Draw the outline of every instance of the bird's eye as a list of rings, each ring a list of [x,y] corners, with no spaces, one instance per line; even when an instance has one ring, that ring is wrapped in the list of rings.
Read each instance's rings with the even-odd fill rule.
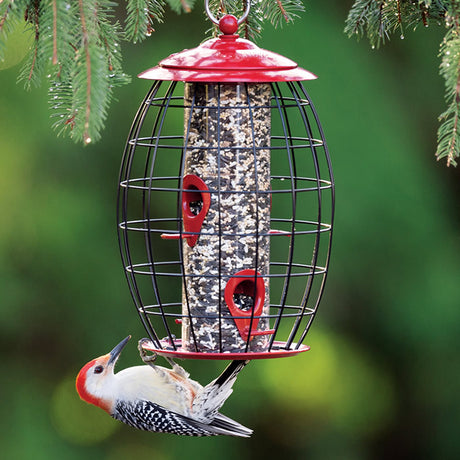
[[[103,366],[99,365],[94,368],[94,372],[95,374],[99,374],[103,372],[104,369]]]

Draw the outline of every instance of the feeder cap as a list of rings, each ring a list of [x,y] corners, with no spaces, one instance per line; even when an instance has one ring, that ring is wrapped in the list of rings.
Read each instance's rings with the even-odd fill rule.
[[[195,82],[216,82],[241,83],[245,82],[254,83],[310,80],[317,78],[314,74],[300,67],[293,61],[276,53],[260,48],[252,42],[232,33],[233,28],[224,28],[224,34],[214,39],[207,40],[196,48],[173,54],[160,62],[158,66],[151,68],[139,74],[140,78],[155,80]]]

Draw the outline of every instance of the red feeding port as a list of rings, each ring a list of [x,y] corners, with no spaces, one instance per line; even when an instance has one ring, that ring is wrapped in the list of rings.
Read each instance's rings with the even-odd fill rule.
[[[210,206],[210,196],[208,188],[202,179],[195,175],[188,175],[184,177],[183,184],[184,190],[182,197],[182,205],[184,228],[186,232],[194,233],[191,235],[187,236],[188,246],[193,247],[197,242],[202,225]]]
[[[187,239],[188,246],[192,247],[196,245],[203,223],[210,206],[210,194],[208,188],[202,179],[195,175],[188,175],[184,177],[183,184],[184,190],[182,194],[182,207],[184,228],[185,232],[181,234],[176,233],[172,234],[162,234],[160,238],[167,239]]]
[[[228,307],[243,340],[251,339],[256,335],[262,335],[273,334],[273,330],[256,331],[263,308],[265,296],[265,288],[263,279],[260,274],[251,269],[246,269],[235,274],[228,282],[225,289],[225,300]],[[243,299],[249,300],[247,309],[238,305],[235,301],[240,294]]]

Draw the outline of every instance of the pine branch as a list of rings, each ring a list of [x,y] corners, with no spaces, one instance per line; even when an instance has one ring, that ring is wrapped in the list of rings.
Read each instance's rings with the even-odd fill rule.
[[[345,33],[350,37],[355,34],[359,39],[366,35],[371,44],[372,48],[378,48],[380,44],[384,43],[388,36],[388,24],[387,19],[383,13],[385,1],[371,0],[357,0],[352,7],[346,21]]]
[[[34,2],[34,4],[32,7],[32,11],[28,11],[31,18],[30,21],[32,24],[35,32],[35,36],[32,61],[30,66],[30,70],[28,76],[28,82],[29,86],[33,80],[34,72],[38,66],[37,65],[38,49],[39,45],[38,44],[40,36],[40,30],[39,26],[40,18],[40,10],[38,2]]]
[[[46,63],[42,50],[42,43],[46,38],[41,35],[41,23],[43,11],[39,0],[32,0],[27,3],[24,14],[24,17],[28,28],[32,29],[34,37],[34,43],[19,74],[18,81],[24,82],[26,88],[29,89],[39,86],[45,71]]]
[[[58,48],[61,41],[66,39],[69,44],[60,55],[64,62],[59,61],[52,78],[52,83],[49,90],[50,104],[53,112],[52,117],[56,120],[53,126],[60,134],[66,132],[76,140],[83,139],[85,144],[93,142],[99,138],[107,115],[108,106],[113,98],[113,88],[127,83],[131,80],[123,71],[121,65],[121,53],[118,39],[122,33],[120,24],[114,20],[113,3],[108,0],[99,0],[96,10],[91,0],[80,0],[73,4],[71,17],[76,19],[76,23],[70,28],[71,32],[68,36],[57,40]]]
[[[21,22],[33,31],[34,42],[18,77],[28,88],[39,85],[45,74],[49,77],[49,101],[54,128],[60,134],[65,133],[75,140],[88,144],[98,139],[106,118],[109,105],[113,97],[114,88],[128,83],[131,79],[123,72],[120,41],[127,40],[138,43],[154,32],[154,24],[163,21],[164,9],[168,6],[178,13],[189,12],[195,6],[196,0],[126,0],[126,17],[123,28],[115,18],[116,3],[108,0],[0,0],[0,60],[3,55],[8,34]],[[293,20],[303,9],[302,0],[253,0],[248,18],[239,27],[240,35],[254,40],[260,36],[263,22],[267,20],[276,26]],[[211,8],[219,18],[226,12],[241,18],[248,0],[211,0]],[[218,34],[214,26],[211,33]]]
[[[87,144],[91,142],[91,138],[89,134],[89,124],[91,112],[92,70],[92,64],[91,55],[89,50],[90,44],[90,34],[88,30],[85,7],[84,0],[78,0],[82,32],[83,50],[79,52],[78,57],[84,55],[84,66],[86,74],[86,78],[79,78],[78,74],[75,78],[76,82],[81,81],[80,87],[85,88],[85,107],[83,139],[84,143]],[[81,90],[77,85],[76,92],[81,91]],[[83,64],[77,61],[77,66]]]
[[[300,16],[297,14],[304,11],[304,6],[301,0],[275,0],[270,2],[262,2],[262,9],[264,18],[270,22],[274,27],[281,26],[285,23],[293,22],[295,18]]]
[[[448,104],[448,108],[439,118],[441,122],[438,132],[438,145],[436,156],[438,160],[446,158],[448,167],[450,164],[456,166],[456,159],[460,154],[459,112],[460,96],[460,29],[459,20],[460,6],[453,1],[449,13],[448,20],[451,25],[441,45],[441,49],[440,54],[442,57],[440,68],[441,74],[445,80],[446,92],[446,100]]]
[[[109,8],[110,2],[106,3],[104,14],[99,14],[96,19],[98,32],[98,42],[100,47],[104,50],[106,58],[109,82],[110,88],[122,86],[130,82],[131,78],[123,72],[122,65],[122,55],[118,39],[124,35],[120,23],[117,21],[113,22],[114,20],[113,12]]]
[[[57,4],[56,0],[52,0],[53,22],[52,32],[53,40],[52,64],[55,65],[58,63],[57,48]]]
[[[143,41],[146,37],[150,36],[154,30],[153,26],[155,21],[159,23],[163,23],[164,8],[165,0],[127,0],[127,16],[125,24],[126,35],[126,39],[135,43]]]
[[[75,117],[73,113],[72,69],[75,64],[78,48],[80,30],[79,7],[77,2],[68,3],[61,0],[49,0],[52,2],[45,11],[52,9],[52,17],[44,16],[45,25],[53,29],[52,41],[47,41],[44,46],[44,52],[51,60],[52,65],[49,71],[50,86],[49,91],[49,103],[52,111],[51,118],[58,118],[52,125],[60,134],[67,130],[71,136],[75,125]]]
[[[4,56],[7,38],[10,34],[19,24],[24,23],[24,13],[29,2],[25,0],[10,1],[4,0],[0,3],[0,61],[4,61]]]

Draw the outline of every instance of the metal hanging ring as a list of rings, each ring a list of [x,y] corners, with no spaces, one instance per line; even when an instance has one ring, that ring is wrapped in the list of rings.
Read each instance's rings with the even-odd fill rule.
[[[213,23],[217,25],[219,24],[219,20],[214,16],[210,10],[209,5],[209,0],[205,0],[204,2],[205,6],[205,10],[208,17]],[[250,0],[246,0],[246,8],[244,12],[242,18],[238,19],[237,24],[238,26],[244,22],[247,18],[250,10]]]

